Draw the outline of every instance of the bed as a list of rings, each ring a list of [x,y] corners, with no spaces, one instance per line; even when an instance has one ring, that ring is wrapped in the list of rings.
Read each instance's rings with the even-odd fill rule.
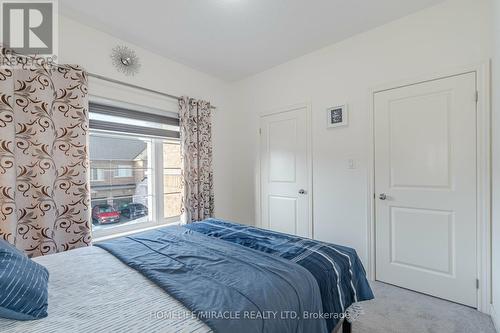
[[[25,322],[0,319],[2,332],[168,332],[222,332],[231,330],[273,332],[284,331],[280,325],[288,331],[305,332],[331,332],[339,329],[342,322],[341,317],[298,320],[303,324],[298,324],[297,318],[246,318],[229,316],[254,308],[258,309],[293,310],[298,313],[346,314],[357,302],[373,298],[362,266],[354,250],[348,248],[214,219],[210,219],[182,227],[168,227],[108,241],[93,246],[34,259],[50,271],[49,295],[49,317],[40,320]],[[228,317],[214,318],[198,315],[206,309],[230,309]],[[348,322],[344,321],[344,332],[350,329]]]
[[[36,332],[103,332],[190,332],[203,333],[212,331],[198,319],[175,320],[163,319],[154,312],[164,311],[185,311],[185,307],[137,271],[131,269],[106,251],[96,246],[91,246],[43,257],[36,258],[35,261],[45,266],[50,271],[49,290],[49,317],[34,321],[16,321],[0,318],[1,333]]]

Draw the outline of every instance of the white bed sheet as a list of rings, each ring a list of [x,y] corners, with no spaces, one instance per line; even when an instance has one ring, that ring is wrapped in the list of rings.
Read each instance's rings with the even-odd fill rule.
[[[4,319],[0,318],[0,332],[10,333],[25,332],[69,333],[78,332],[92,333],[97,332],[135,332],[154,333],[189,332],[204,333],[212,331],[200,320],[188,316],[184,318],[168,318],[169,314],[184,314],[189,312],[184,306],[142,275],[124,264],[103,249],[96,247],[86,247],[62,253],[37,258],[34,260],[45,266],[50,272],[49,283],[49,300],[48,317],[40,320],[23,322]]]

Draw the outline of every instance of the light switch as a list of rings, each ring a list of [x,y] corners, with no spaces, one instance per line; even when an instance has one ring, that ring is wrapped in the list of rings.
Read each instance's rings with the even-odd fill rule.
[[[353,159],[348,159],[348,169],[356,169],[356,161]]]

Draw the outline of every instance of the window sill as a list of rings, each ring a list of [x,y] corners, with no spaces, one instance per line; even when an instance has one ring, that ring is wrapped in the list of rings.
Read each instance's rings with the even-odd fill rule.
[[[163,223],[146,226],[142,228],[134,228],[133,230],[123,231],[119,231],[108,234],[98,233],[97,237],[93,237],[92,243],[96,243],[116,238],[127,236],[145,231],[152,230],[164,227],[176,225],[180,225],[181,223],[180,219],[176,221],[168,221]]]

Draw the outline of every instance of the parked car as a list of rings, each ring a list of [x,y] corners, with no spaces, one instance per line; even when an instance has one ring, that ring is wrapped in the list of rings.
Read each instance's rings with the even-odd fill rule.
[[[130,203],[125,206],[125,207],[121,209],[121,215],[122,215],[130,219],[134,219],[148,215],[148,209],[145,205],[138,203]]]
[[[120,212],[114,209],[111,205],[105,204],[101,204],[93,207],[92,211],[92,215],[93,223],[98,224],[104,224],[115,223],[120,221]]]

